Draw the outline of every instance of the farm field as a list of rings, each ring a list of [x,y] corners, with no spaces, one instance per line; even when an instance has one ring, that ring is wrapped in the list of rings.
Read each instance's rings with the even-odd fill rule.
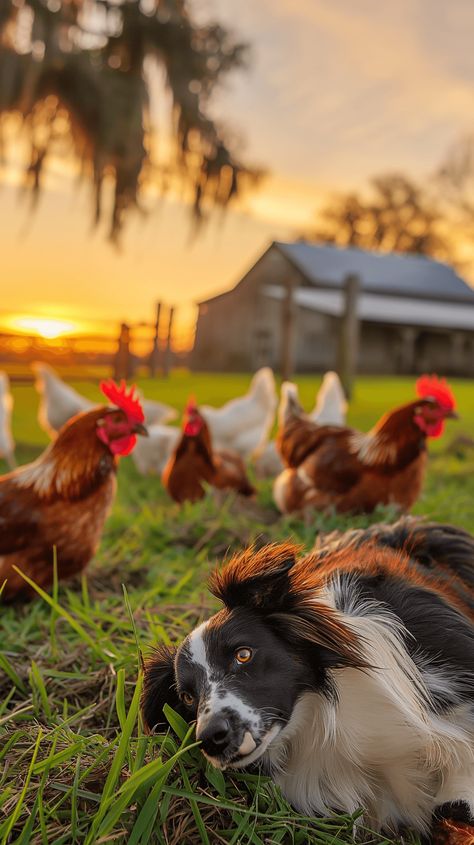
[[[322,820],[307,819],[292,811],[270,782],[256,773],[223,774],[206,765],[186,725],[170,713],[170,730],[166,736],[148,737],[143,734],[138,711],[141,682],[139,651],[146,655],[154,643],[179,641],[196,623],[212,613],[216,605],[206,591],[206,580],[213,565],[245,544],[293,538],[309,550],[319,531],[369,524],[368,519],[316,514],[310,524],[279,516],[272,503],[270,482],[260,483],[257,502],[239,501],[236,497],[209,494],[203,502],[178,508],[167,496],[158,478],[139,476],[130,457],[120,465],[118,495],[97,557],[83,578],[60,585],[52,593],[23,606],[0,606],[0,844],[65,845],[113,842],[134,845],[216,845],[276,845],[316,843],[337,845],[352,842],[352,818],[344,817]],[[414,512],[474,529],[474,382],[452,379],[461,421],[448,423],[443,439],[430,443],[431,457],[425,491]],[[181,411],[191,392],[199,402],[218,405],[246,391],[248,374],[222,375],[177,372],[168,381],[138,379],[146,396],[169,403]],[[349,424],[367,430],[384,411],[414,397],[414,378],[359,378],[348,416]],[[32,384],[14,384],[14,430],[20,463],[33,459],[48,440],[36,421],[38,398]],[[321,379],[307,376],[297,379],[303,404],[309,411]],[[74,381],[74,388],[99,401],[100,391],[89,379]],[[385,508],[370,518],[394,520],[395,512]],[[367,832],[368,842],[385,843],[391,841]]]

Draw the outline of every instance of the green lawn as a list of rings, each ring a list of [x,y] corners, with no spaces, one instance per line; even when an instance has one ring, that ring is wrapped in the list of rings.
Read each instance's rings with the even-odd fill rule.
[[[179,508],[168,499],[157,478],[141,478],[129,457],[120,466],[118,495],[98,556],[81,581],[61,584],[54,598],[43,597],[27,605],[0,609],[0,843],[40,844],[119,842],[130,845],[220,843],[267,845],[275,843],[350,843],[350,819],[313,821],[293,813],[270,782],[253,774],[223,775],[205,765],[186,728],[175,720],[167,737],[144,737],[137,712],[140,685],[135,634],[121,585],[125,584],[140,648],[145,652],[153,642],[177,642],[196,622],[211,613],[215,605],[206,592],[206,580],[212,565],[227,553],[255,540],[274,540],[292,537],[310,548],[319,529],[367,524],[367,518],[343,518],[315,515],[313,525],[278,516],[271,502],[270,482],[261,485],[257,503],[242,503],[231,497],[209,497],[200,503]],[[450,424],[443,439],[434,443],[425,492],[415,511],[471,528],[474,522],[474,451],[466,440],[474,435],[474,383],[453,381],[462,421]],[[139,380],[145,394],[182,408],[191,391],[199,401],[219,404],[245,390],[249,376],[177,373],[167,382]],[[413,379],[360,378],[348,418],[352,424],[367,429],[384,410],[413,397]],[[37,399],[32,386],[16,386],[14,427],[20,461],[32,459],[46,439],[36,424]],[[303,405],[311,407],[319,379],[298,378]],[[86,380],[73,385],[92,398],[100,397],[96,388]],[[372,518],[394,518],[387,510]],[[371,842],[387,841],[373,835]]]

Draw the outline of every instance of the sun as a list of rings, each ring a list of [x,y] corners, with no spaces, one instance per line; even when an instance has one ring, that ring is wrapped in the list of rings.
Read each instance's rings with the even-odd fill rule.
[[[14,327],[23,331],[30,331],[46,339],[54,339],[60,337],[73,331],[76,327],[74,323],[69,321],[58,319],[53,319],[29,316],[22,316],[14,319],[13,324]]]

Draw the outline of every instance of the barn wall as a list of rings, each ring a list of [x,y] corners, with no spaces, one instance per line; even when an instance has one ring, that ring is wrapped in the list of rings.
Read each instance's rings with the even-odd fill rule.
[[[278,251],[268,251],[234,289],[199,306],[195,340],[191,361],[193,368],[199,370],[253,370],[266,364],[278,370],[280,364],[281,326],[281,303],[263,296],[262,287],[271,284],[280,285],[291,279],[300,283],[301,279]]]
[[[370,374],[417,374],[421,372],[436,372],[452,376],[474,376],[474,333],[470,332],[444,329],[435,329],[364,323],[361,326],[361,337],[358,366],[359,372]]]
[[[395,327],[368,323],[362,323],[360,329],[360,338],[358,368],[361,373],[386,374],[399,372],[398,361],[399,329]]]
[[[305,309],[298,309],[297,319],[295,360],[298,371],[303,372],[325,371],[336,367],[338,342],[337,333],[337,323],[335,319],[319,313]]]
[[[449,375],[474,376],[474,332],[420,329],[417,333],[414,345],[416,362],[418,371],[432,371]]]
[[[199,313],[193,355],[193,365],[195,369],[216,370],[245,370],[253,368],[250,350],[251,326],[253,319],[253,302],[247,297],[233,296],[215,302],[208,306],[201,306]]]

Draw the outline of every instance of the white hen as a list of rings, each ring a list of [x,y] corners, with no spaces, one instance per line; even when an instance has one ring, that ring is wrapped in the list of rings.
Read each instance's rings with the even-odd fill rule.
[[[10,469],[13,469],[16,465],[14,450],[15,447],[11,427],[11,418],[13,406],[13,398],[10,391],[9,379],[5,372],[0,372],[0,457],[5,459]]]
[[[132,453],[132,458],[139,472],[144,475],[153,474],[161,475],[173,451],[176,447],[181,434],[180,428],[164,425],[157,424],[148,426],[148,437],[139,437]]]
[[[348,404],[339,377],[336,372],[330,371],[325,374],[316,397],[315,407],[308,416],[312,421],[322,425],[334,425],[341,426],[345,425]],[[255,460],[256,474],[261,478],[276,477],[283,469],[282,461],[276,447],[275,441],[270,441]],[[283,390],[280,406],[280,412],[288,400],[287,391]],[[296,385],[287,382],[287,386],[291,385],[291,393],[298,398],[298,391]]]
[[[201,412],[210,428],[213,444],[216,449],[232,449],[239,453],[242,458],[247,459],[264,448],[274,422],[277,403],[277,396],[273,372],[270,368],[264,367],[257,371],[253,377],[248,391],[245,395],[231,400],[220,408],[205,405],[200,408]]]
[[[51,438],[55,438],[60,428],[72,417],[81,412],[91,410],[94,406],[93,402],[80,394],[62,380],[52,367],[42,362],[34,362],[32,366],[36,376],[35,386],[41,397],[38,413],[38,420],[41,427],[49,434]]]
[[[155,400],[151,400],[144,398],[142,393],[139,389],[137,392],[140,398],[144,414],[146,426],[163,425],[174,420],[177,416],[177,411],[172,407],[164,403],[159,402]]]
[[[80,412],[90,410],[97,405],[64,382],[51,366],[41,362],[34,362],[33,367],[36,377],[35,386],[41,397],[38,415],[39,425],[54,439],[60,428],[72,417]],[[163,403],[141,398],[145,419],[145,425],[152,425],[169,421],[175,418],[177,413],[173,408]]]

